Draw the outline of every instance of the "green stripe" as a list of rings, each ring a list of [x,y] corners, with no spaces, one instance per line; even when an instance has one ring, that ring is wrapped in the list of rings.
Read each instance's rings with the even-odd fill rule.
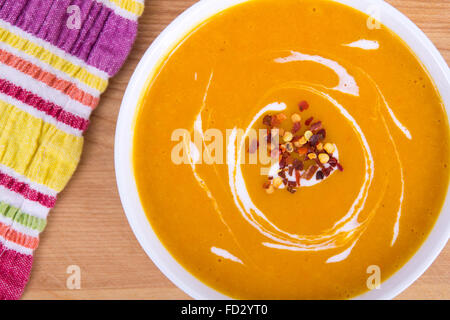
[[[42,232],[46,225],[46,220],[44,219],[32,216],[24,212],[19,209],[9,205],[3,202],[0,202],[0,215],[5,216],[3,217],[9,218],[18,223],[28,228]]]

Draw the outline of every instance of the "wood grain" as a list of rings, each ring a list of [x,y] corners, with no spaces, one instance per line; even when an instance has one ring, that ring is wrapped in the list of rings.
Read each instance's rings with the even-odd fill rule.
[[[131,230],[123,212],[116,187],[113,156],[115,125],[122,97],[130,77],[140,58],[157,35],[178,15],[197,1],[191,0],[146,0],[145,11],[139,22],[139,31],[136,43],[125,65],[116,77],[112,79],[109,86],[92,118],[92,123],[87,134],[82,161],[70,184],[60,196],[55,209],[51,213],[48,226],[41,238],[41,244],[36,254],[32,276],[23,298],[28,299],[184,299],[188,297],[163,276],[140,247]],[[450,0],[390,0],[389,2],[405,14],[425,32],[438,48],[448,63],[450,59]],[[423,276],[397,298],[406,299],[450,299],[450,247],[448,244],[439,257]],[[70,290],[66,288],[66,270],[69,265],[77,265],[81,267],[82,279],[80,290]]]

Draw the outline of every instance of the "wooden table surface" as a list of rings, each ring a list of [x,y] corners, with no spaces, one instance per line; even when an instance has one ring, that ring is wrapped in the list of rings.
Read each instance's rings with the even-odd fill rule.
[[[41,243],[36,253],[31,278],[23,297],[27,299],[185,299],[189,297],[172,284],[155,266],[140,247],[128,224],[120,202],[115,179],[113,154],[115,127],[120,105],[125,89],[135,67],[145,51],[155,38],[177,15],[197,1],[193,0],[146,0],[146,7],[143,15],[139,21],[139,31],[135,45],[125,65],[116,77],[111,80],[109,87],[93,115],[91,125],[87,135],[82,159],[78,169],[68,186],[60,196],[55,208],[50,214],[48,227],[41,237]],[[405,14],[423,30],[438,48],[448,63],[450,62],[450,0],[389,0],[389,2]],[[398,297],[405,299],[450,299],[450,245],[447,245],[439,257],[420,279]],[[66,282],[68,277],[67,268],[71,265],[78,265],[81,269],[81,290],[67,290]]]

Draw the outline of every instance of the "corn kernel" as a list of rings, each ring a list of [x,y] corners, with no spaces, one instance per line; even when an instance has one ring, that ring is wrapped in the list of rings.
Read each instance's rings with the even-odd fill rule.
[[[330,154],[333,154],[334,150],[335,152],[335,147],[334,145],[330,143],[326,143],[324,147],[325,151]]]
[[[318,156],[314,153],[309,153],[308,156],[308,158],[312,160],[312,159],[316,159],[317,157]]]
[[[283,140],[286,142],[290,142],[293,138],[293,134],[291,132],[287,131],[288,132],[285,132],[283,136]]]
[[[291,119],[293,123],[296,123],[301,121],[301,117],[298,113],[294,113],[293,115],[292,113]]]
[[[328,162],[330,159],[329,155],[325,153],[320,153],[318,157],[319,157],[319,161],[323,164],[329,163]]]
[[[307,143],[306,139],[302,136],[300,139],[294,142],[294,146],[298,148],[306,144]]]
[[[313,135],[313,133],[309,130],[304,133],[304,138],[307,140],[305,141],[309,141],[309,140]]]
[[[279,188],[281,186],[282,182],[282,178],[280,177],[275,177],[273,180],[273,185],[275,188]]]

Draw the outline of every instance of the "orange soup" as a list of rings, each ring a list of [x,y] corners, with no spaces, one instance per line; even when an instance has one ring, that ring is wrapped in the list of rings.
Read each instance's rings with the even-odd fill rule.
[[[188,34],[163,60],[149,82],[136,117],[133,152],[134,170],[140,198],[149,220],[159,238],[175,259],[197,278],[209,286],[233,298],[254,299],[344,299],[357,296],[377,286],[377,279],[384,281],[405,264],[424,242],[439,215],[447,190],[449,178],[449,132],[446,114],[438,92],[424,67],[402,40],[383,25],[369,24],[366,14],[332,1],[306,0],[253,0],[230,8],[206,21]]]

